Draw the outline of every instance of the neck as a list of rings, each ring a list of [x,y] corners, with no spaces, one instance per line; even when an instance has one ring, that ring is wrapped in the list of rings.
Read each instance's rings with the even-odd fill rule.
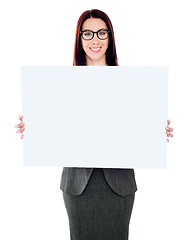
[[[86,66],[108,66],[108,64],[106,62],[105,58],[94,60],[90,59],[92,58],[86,57]]]

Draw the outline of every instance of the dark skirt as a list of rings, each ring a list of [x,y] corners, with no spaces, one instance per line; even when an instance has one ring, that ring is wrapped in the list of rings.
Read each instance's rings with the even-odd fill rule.
[[[106,181],[104,174],[101,168],[94,168],[88,183],[85,189],[81,195],[77,196],[70,195],[63,192],[63,196],[66,209],[68,214],[71,240],[128,240],[129,224],[131,216],[134,200],[135,194],[124,196],[119,195],[112,190]]]

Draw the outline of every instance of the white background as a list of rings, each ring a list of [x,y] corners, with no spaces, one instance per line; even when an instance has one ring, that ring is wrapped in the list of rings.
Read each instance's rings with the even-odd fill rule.
[[[42,239],[69,240],[68,220],[62,196],[62,192],[59,188],[62,168],[40,167],[23,167],[22,150],[22,141],[13,126],[19,122],[18,117],[22,112],[20,66],[27,65],[45,65],[72,66],[74,38],[77,20],[83,11],[94,8],[102,10],[108,14],[113,24],[117,49],[119,64],[123,66],[169,66],[169,118],[174,129],[174,136],[168,144],[168,170],[135,170],[138,189],[136,196],[130,226],[130,240],[141,240],[185,239],[184,227],[185,201],[184,187],[183,182],[185,182],[184,168],[185,153],[183,149],[185,134],[184,125],[185,121],[184,106],[185,100],[184,87],[185,45],[184,24],[185,20],[183,0],[171,1],[167,0],[143,1],[104,1],[94,0],[92,5],[89,1],[58,1],[34,0],[30,1],[24,0],[5,0],[0,3],[0,115],[0,124],[1,128],[0,141],[0,191],[1,195],[0,202],[0,216],[1,224],[0,239],[27,239]],[[53,115],[53,124],[56,119]],[[151,127],[151,139],[152,137],[152,125]],[[53,127],[48,125],[48,129]]]

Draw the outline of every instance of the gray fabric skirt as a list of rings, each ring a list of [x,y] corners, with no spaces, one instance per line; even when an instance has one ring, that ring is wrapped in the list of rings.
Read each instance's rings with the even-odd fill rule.
[[[63,197],[69,220],[70,236],[72,240],[128,240],[129,226],[134,200],[135,194],[124,196],[119,195],[113,191],[106,181],[104,174],[101,168],[94,168],[88,183],[85,189],[81,195],[77,196],[70,195],[63,192]]]

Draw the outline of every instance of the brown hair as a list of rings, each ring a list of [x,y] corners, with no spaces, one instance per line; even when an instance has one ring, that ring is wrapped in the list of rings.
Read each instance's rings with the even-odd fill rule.
[[[88,10],[82,13],[82,14],[79,18],[77,23],[75,40],[74,49],[73,66],[82,65],[86,65],[86,58],[85,53],[82,47],[81,42],[80,31],[82,30],[82,26],[84,21],[89,18],[99,18],[103,20],[106,23],[108,30],[112,30],[111,31],[109,34],[109,44],[106,53],[106,63],[110,66],[118,66],[118,62],[117,58],[115,41],[113,27],[111,22],[108,16],[104,12],[97,9],[91,9],[93,10]]]

